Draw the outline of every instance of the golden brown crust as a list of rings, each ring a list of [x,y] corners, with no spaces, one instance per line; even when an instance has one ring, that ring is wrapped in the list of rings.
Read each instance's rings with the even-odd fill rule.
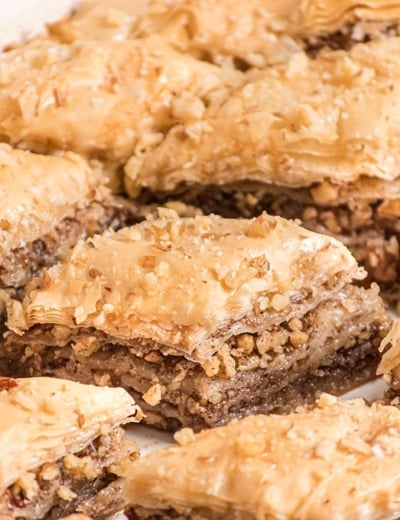
[[[4,256],[17,247],[21,247],[41,237],[50,231],[65,218],[74,216],[77,210],[85,207],[95,200],[102,202],[110,193],[105,187],[105,181],[100,169],[91,168],[85,160],[71,152],[67,152],[61,156],[45,156],[14,149],[5,144],[0,144],[0,252]]]
[[[365,176],[391,181],[399,176],[397,151],[399,147],[397,130],[400,111],[398,79],[400,75],[400,65],[396,57],[400,51],[400,38],[389,38],[384,40],[356,46],[349,52],[341,51],[321,53],[315,61],[300,53],[295,55],[287,65],[250,74],[247,83],[219,106],[210,106],[201,118],[188,124],[177,125],[168,132],[164,140],[141,156],[133,156],[126,167],[128,189],[133,195],[144,187],[153,190],[172,190],[181,182],[189,182],[222,184],[245,179],[291,186],[308,186],[315,182],[327,180],[340,185]]]
[[[362,2],[358,0],[291,0],[250,0],[243,2],[232,0],[215,1],[211,0],[155,0],[139,1],[117,0],[103,0],[99,2],[84,2],[73,18],[54,25],[51,29],[53,36],[66,42],[89,39],[118,39],[132,37],[144,37],[155,33],[160,34],[179,50],[191,53],[201,58],[207,57],[216,63],[226,63],[237,57],[246,64],[260,68],[286,60],[303,46],[302,40],[325,36],[355,24],[355,30],[348,30],[355,41],[363,39],[373,24],[397,25],[400,17],[400,3],[387,0],[370,0]]]
[[[209,357],[228,336],[257,330],[257,316],[263,313],[263,326],[268,327],[287,318],[301,305],[304,313],[340,289],[344,284],[363,276],[354,259],[346,248],[334,239],[308,231],[289,221],[264,214],[256,219],[225,219],[215,216],[188,218],[178,218],[174,212],[168,212],[164,217],[78,243],[67,261],[52,268],[29,289],[21,309],[17,303],[10,309],[8,324],[10,328],[22,331],[37,324],[60,324],[70,328],[91,327],[122,340],[137,338],[149,339],[195,359],[203,360]],[[270,317],[265,323],[267,309]]]
[[[39,377],[41,378],[13,379],[0,378],[0,447],[2,456],[0,462],[0,490],[6,488],[24,473],[46,462],[53,462],[68,454],[80,451],[93,439],[119,425],[128,422],[140,420],[140,411],[129,394],[122,389],[84,385],[60,379]]]
[[[399,510],[398,499],[400,488],[400,479],[398,469],[400,441],[400,410],[394,407],[376,404],[369,407],[361,399],[343,403],[325,393],[311,410],[302,410],[287,416],[252,416],[225,426],[194,435],[191,430],[184,429],[176,435],[179,446],[161,449],[133,463],[125,488],[125,496],[132,505],[144,507],[149,514],[152,509],[166,510],[170,507],[190,519],[194,511],[202,511],[205,518],[278,518],[283,520],[333,518],[343,518],[355,520],[374,519],[388,520],[397,517]]]
[[[301,48],[289,35],[288,15],[299,0],[285,0],[278,2],[271,0],[250,0],[246,2],[201,0],[194,2],[190,0],[149,0],[140,2],[121,0],[102,0],[101,4],[90,2],[85,2],[72,19],[54,25],[51,29],[52,35],[64,41],[69,41],[90,39],[141,38],[154,34],[159,34],[179,51],[191,53],[197,57],[211,59],[214,63],[232,64],[231,60],[236,57],[251,65],[260,67],[281,61],[286,61],[287,57]]]
[[[119,163],[124,161],[135,151],[141,153],[162,138],[162,131],[177,120],[197,117],[203,113],[205,104],[224,99],[232,87],[241,81],[242,75],[235,71],[227,71],[176,52],[158,37],[154,36],[144,40],[90,42],[62,45],[49,40],[37,40],[28,45],[0,56],[0,134],[11,143],[40,152],[47,152],[56,149],[67,149]]]

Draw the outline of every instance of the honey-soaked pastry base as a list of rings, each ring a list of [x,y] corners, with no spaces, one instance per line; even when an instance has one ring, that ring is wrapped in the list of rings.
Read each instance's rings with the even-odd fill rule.
[[[132,444],[124,444],[123,438],[126,432],[121,428],[117,428],[112,431],[93,440],[90,445],[74,455],[68,455],[54,462],[46,463],[30,473],[5,490],[0,499],[0,517],[4,520],[56,520],[69,513],[78,512],[89,514],[93,520],[106,520],[113,514],[123,510],[124,506],[121,491],[121,482],[112,468],[139,454]]]
[[[78,329],[72,332],[62,327],[36,326],[22,337],[9,334],[3,347],[0,369],[5,375],[18,371],[20,376],[47,375],[104,385],[121,386],[128,390],[146,413],[145,422],[159,428],[174,431],[183,426],[189,426],[197,430],[223,424],[232,419],[255,413],[288,412],[300,404],[313,402],[320,392],[327,391],[337,394],[343,393],[374,377],[379,356],[378,345],[390,326],[391,321],[384,309],[376,287],[366,290],[349,284],[338,294],[307,313],[254,334],[234,335],[203,365],[176,355],[162,355],[162,345],[149,341],[141,340],[121,342],[117,339],[92,330]]]
[[[254,520],[265,519],[278,520],[318,519],[391,520],[398,518],[400,510],[398,497],[400,482],[398,471],[400,414],[399,408],[374,403],[371,407],[361,399],[342,402],[331,395],[323,394],[312,407],[302,408],[287,416],[257,415],[221,427],[195,434],[188,428],[174,435],[178,445],[165,447],[139,459],[130,466],[124,490],[127,499],[131,505],[130,518],[134,520],[143,519],[221,519]]]
[[[288,219],[299,219],[305,228],[337,238],[349,248],[357,260],[367,271],[369,275],[365,281],[366,285],[375,280],[380,286],[385,299],[390,302],[397,302],[400,297],[400,227],[399,223],[400,205],[400,180],[388,182],[363,178],[354,183],[338,186],[328,182],[314,184],[309,187],[293,188],[256,182],[240,182],[219,186],[215,185],[183,184],[171,193],[161,192],[155,193],[143,192],[139,200],[150,208],[157,205],[166,205],[170,207],[186,207],[196,208],[204,214],[217,214],[230,218],[258,216],[263,210],[272,215],[278,215]]]

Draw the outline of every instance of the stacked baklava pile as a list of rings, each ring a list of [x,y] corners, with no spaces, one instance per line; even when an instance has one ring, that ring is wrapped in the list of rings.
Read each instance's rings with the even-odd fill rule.
[[[79,3],[71,15],[24,44],[9,46],[0,55],[0,293],[3,312],[0,352],[0,517],[6,519],[54,519],[77,513],[101,520],[125,509],[131,519],[194,518],[390,519],[400,514],[400,410],[389,404],[342,403],[326,393],[339,395],[375,377],[379,363],[391,386],[386,399],[396,405],[400,394],[399,358],[396,326],[379,348],[393,321],[387,307],[400,301],[400,1],[264,0],[214,2],[210,0],[93,0]],[[120,425],[143,417],[144,423],[177,433],[180,446],[135,461],[138,449],[124,442]]]

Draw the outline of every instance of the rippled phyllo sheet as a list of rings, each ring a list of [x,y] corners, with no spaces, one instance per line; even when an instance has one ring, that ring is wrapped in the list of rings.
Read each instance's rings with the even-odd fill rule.
[[[400,411],[394,407],[375,404],[370,407],[361,400],[342,402],[325,393],[313,407],[284,417],[260,415],[233,422],[226,426],[195,435],[189,428],[176,434],[178,445],[158,450],[140,459],[132,465],[125,489],[125,495],[132,505],[131,519],[195,518],[200,520],[230,518],[243,520],[277,518],[282,520],[332,518],[362,520],[366,518],[388,520],[395,518],[400,512],[398,500],[399,480],[398,466],[400,445],[398,433],[400,426]]]
[[[232,418],[259,412],[288,412],[301,403],[313,401],[320,391],[344,392],[373,377],[376,369],[379,344],[391,323],[375,285],[366,289],[357,286],[365,274],[345,247],[334,239],[308,231],[289,221],[264,214],[254,219],[226,219],[215,216],[179,218],[171,211],[162,217],[79,243],[66,261],[52,268],[32,283],[23,302],[10,302],[8,309],[8,328],[0,354],[0,370],[5,374],[44,374],[104,385],[121,386],[129,390],[146,413],[145,422],[173,431],[184,425],[199,429],[225,423]]]
[[[200,117],[208,104],[225,100],[232,88],[240,83],[242,75],[235,71],[227,71],[176,52],[161,39],[155,36],[145,40],[90,42],[63,45],[47,40],[37,40],[28,45],[0,56],[0,134],[2,139],[37,152],[67,149],[120,165],[133,153],[140,153],[161,140],[164,131],[177,121]]]
[[[141,156],[134,155],[126,165],[126,186],[131,195],[136,196],[142,192],[145,198],[161,203],[171,199],[177,199],[201,208],[205,213],[216,212],[226,216],[252,216],[264,211],[290,218],[300,218],[306,227],[335,236],[349,246],[359,262],[367,268],[371,279],[377,281],[397,300],[400,271],[398,224],[400,193],[398,158],[400,117],[399,90],[400,67],[397,58],[400,48],[400,38],[390,38],[356,46],[350,51],[329,51],[322,53],[314,60],[301,53],[294,56],[287,65],[247,74],[246,83],[221,104],[208,107],[203,116],[187,124],[176,125],[167,132],[164,140]]]
[[[65,42],[90,39],[109,39],[140,38],[153,34],[160,34],[179,50],[216,63],[243,68],[251,66],[262,67],[287,60],[293,53],[305,46],[341,45],[348,46],[355,42],[382,35],[390,31],[396,33],[400,15],[400,3],[383,0],[362,2],[355,0],[284,0],[278,2],[274,0],[251,0],[246,2],[201,0],[194,2],[190,0],[148,0],[144,2],[121,0],[103,0],[99,3],[85,2],[72,18],[54,25],[50,30],[53,36]]]
[[[223,184],[244,179],[295,187],[306,186],[326,180],[339,186],[365,176],[394,181],[399,175],[397,152],[398,148],[398,127],[400,119],[399,90],[400,65],[397,58],[400,47],[400,38],[391,38],[357,46],[349,52],[340,51],[323,53],[314,61],[301,54],[296,54],[287,65],[249,74],[244,85],[233,93],[224,103],[210,105],[202,116],[187,124],[176,125],[169,130],[164,139],[141,157],[133,156],[126,168],[128,188],[134,193],[143,188],[158,191],[172,190],[184,182]]]
[[[137,451],[137,446],[123,442],[124,432],[120,425],[141,419],[141,412],[131,397],[122,389],[101,388],[59,379],[38,377],[40,378],[12,379],[0,378],[0,410],[2,418],[0,428],[0,443],[2,456],[0,463],[0,516],[5,519],[54,519],[75,512],[93,514],[94,519],[106,518],[108,514],[122,508],[122,499],[118,491],[117,477],[121,474],[121,464],[125,463],[124,458]]]

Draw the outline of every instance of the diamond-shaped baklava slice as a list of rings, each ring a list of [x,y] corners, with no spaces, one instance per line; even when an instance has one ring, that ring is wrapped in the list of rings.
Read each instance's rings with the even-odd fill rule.
[[[400,110],[399,82],[400,78],[400,37],[355,46],[350,52],[339,51],[322,53],[314,61],[299,53],[285,66],[272,68],[249,75],[247,83],[219,106],[210,106],[201,119],[192,124],[177,125],[170,129],[163,141],[141,156],[133,156],[126,166],[126,186],[134,197],[142,190],[144,200],[160,203],[174,198],[224,216],[250,216],[259,214],[262,210],[288,218],[300,218],[305,227],[332,235],[344,242],[370,274],[370,278],[378,282],[387,289],[398,292],[400,276],[399,232],[400,198],[399,140]]]
[[[341,402],[325,393],[311,409],[302,409],[287,416],[252,416],[221,427],[195,434],[188,428],[175,435],[179,445],[159,450],[133,462],[125,489],[125,497],[132,505],[128,518],[133,520],[192,519],[201,520],[234,518],[240,520],[297,520],[301,518],[312,520],[339,518],[357,520],[373,519],[392,520],[400,515],[399,491],[400,487],[400,410],[394,407],[374,404],[370,407],[361,400]]]
[[[120,475],[128,459],[138,455],[137,445],[123,439],[124,433],[123,424],[140,420],[141,413],[131,397],[122,389],[94,387],[55,378],[36,378],[16,379],[0,378],[0,445],[1,449],[0,472],[0,517],[5,520],[49,520],[61,518],[71,513],[84,513],[98,520],[108,518],[114,513],[123,510]]]
[[[110,227],[120,227],[135,216],[134,208],[112,197],[106,185],[107,179],[97,165],[91,165],[77,155],[68,152],[55,156],[47,156],[14,149],[5,144],[0,144],[0,289],[10,289],[20,291],[32,277],[62,258],[80,238],[85,238]]]
[[[48,375],[123,387],[130,391],[145,411],[147,423],[169,429],[189,425],[198,429],[223,423],[232,418],[257,412],[288,411],[303,402],[312,401],[322,391],[343,392],[374,376],[379,355],[378,346],[391,321],[382,305],[376,285],[366,290],[357,286],[364,274],[345,246],[331,238],[308,231],[292,222],[264,214],[254,219],[224,219],[213,215],[186,219],[167,214],[161,218],[81,242],[75,248],[67,261],[52,268],[32,283],[22,304],[16,301],[9,305],[8,333],[1,348],[0,367],[5,374]]]

